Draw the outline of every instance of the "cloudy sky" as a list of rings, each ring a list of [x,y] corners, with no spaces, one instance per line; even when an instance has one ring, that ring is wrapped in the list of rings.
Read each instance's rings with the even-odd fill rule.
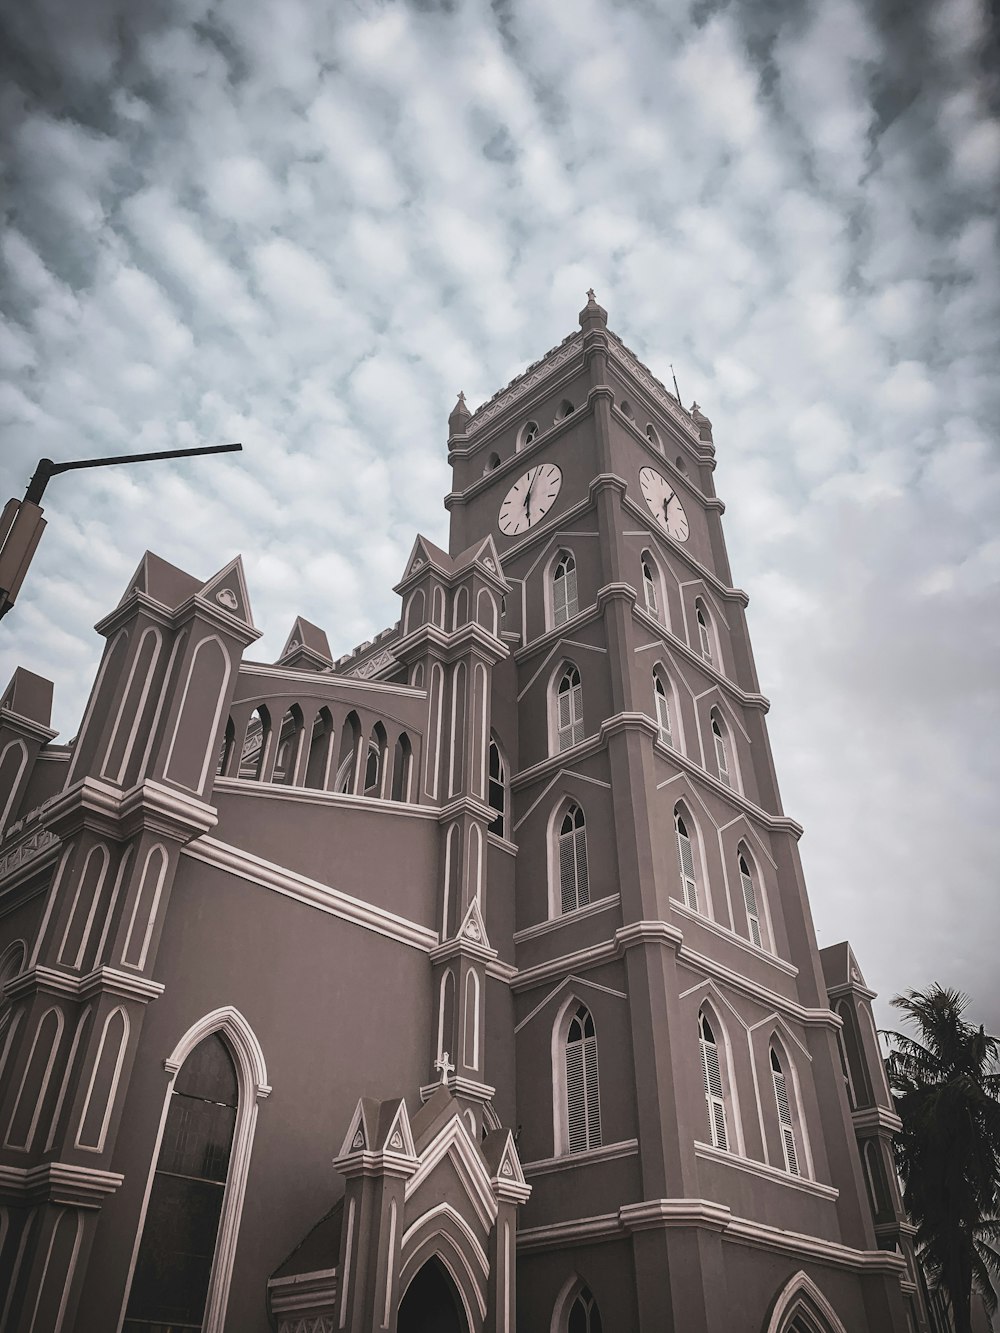
[[[63,476],[46,493],[47,532],[19,604],[0,629],[3,674],[19,662],[54,678],[61,738],[73,736],[100,651],[92,624],[115,604],[145,547],[204,578],[242,551],[262,639],[254,655],[274,659],[297,612],[326,627],[339,654],[397,618],[396,581],[416,529],[446,544],[446,418],[460,387],[474,406],[570,331],[591,284],[625,342],[713,418],[734,578],[751,593],[750,619],[786,808],[807,827],[802,849],[821,945],[849,937],[882,998],[936,980],[969,990],[973,1015],[999,1031],[997,821],[1000,810],[1000,537],[997,215],[1000,149],[997,23],[985,0],[725,4],[725,0],[473,0],[422,4],[249,0],[4,0],[8,70],[0,97],[3,138],[0,499],[22,493],[35,462],[242,440],[242,457]]]

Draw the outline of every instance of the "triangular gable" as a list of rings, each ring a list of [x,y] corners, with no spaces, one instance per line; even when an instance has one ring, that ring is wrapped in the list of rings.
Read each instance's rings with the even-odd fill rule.
[[[200,596],[212,603],[218,605],[228,613],[249,626],[254,627],[241,556],[237,557],[204,584],[200,591]]]
[[[476,564],[481,565],[495,580],[506,581],[502,570],[499,554],[492,535],[488,535],[486,538],[466,548],[454,558],[453,565],[455,572]]]
[[[410,553],[403,578],[407,578],[428,563],[435,566],[443,572],[450,573],[454,565],[452,558],[440,548],[418,533]]]
[[[481,1150],[492,1178],[515,1184],[526,1185],[525,1179],[512,1133],[509,1128],[502,1128],[487,1135],[481,1146]]]
[[[358,1102],[350,1122],[338,1157],[345,1157],[358,1152],[374,1151],[376,1143],[379,1103],[373,1099],[362,1097]]]
[[[46,728],[50,725],[54,683],[22,667],[17,667],[0,700],[0,708],[7,709],[21,717],[26,718]]]
[[[867,986],[860,968],[852,949],[848,943],[847,949],[848,961],[848,979],[852,984],[859,985],[867,990]]]
[[[380,1107],[376,1146],[383,1151],[415,1157],[416,1151],[405,1100],[383,1102]]]
[[[471,1203],[484,1230],[489,1232],[498,1210],[486,1165],[479,1147],[472,1138],[457,1103],[453,1100],[453,1112],[420,1154],[420,1165],[406,1183],[404,1196],[407,1202],[445,1160],[450,1161],[461,1184]]]
[[[822,948],[819,952],[825,986],[829,989],[839,988],[849,984],[852,953],[847,940]]]
[[[174,609],[201,588],[200,580],[166,561],[150,551],[146,551],[129,582],[118,605],[123,605],[137,590],[170,609]]]
[[[487,949],[491,948],[478,900],[473,898],[462,922],[458,933],[459,937],[470,941]]]
[[[295,620],[278,659],[279,663],[289,664],[297,658],[327,665],[332,665],[333,660],[326,632],[299,615]]]

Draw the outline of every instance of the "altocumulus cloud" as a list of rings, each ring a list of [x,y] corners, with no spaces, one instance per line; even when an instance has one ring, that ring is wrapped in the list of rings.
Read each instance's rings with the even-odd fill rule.
[[[242,459],[63,477],[46,496],[50,526],[20,605],[4,626],[6,667],[20,661],[56,679],[58,724],[72,736],[99,653],[91,624],[114,604],[145,547],[204,577],[242,550],[267,657],[275,655],[297,611],[325,626],[341,652],[395,619],[394,582],[416,528],[445,542],[445,417],[460,386],[475,403],[571,330],[585,287],[595,285],[616,329],[661,375],[674,362],[686,399],[697,396],[714,420],[733,569],[752,595],[750,615],[787,809],[806,824],[803,852],[821,944],[849,934],[882,997],[937,978],[970,989],[978,1016],[1000,1029],[996,853],[1000,468],[997,456],[997,214],[1000,147],[997,41],[986,0],[749,5],[550,0],[330,6],[299,0],[177,0],[136,6],[117,0],[5,5],[3,308],[0,343],[7,493],[20,493],[36,460],[243,440]]]

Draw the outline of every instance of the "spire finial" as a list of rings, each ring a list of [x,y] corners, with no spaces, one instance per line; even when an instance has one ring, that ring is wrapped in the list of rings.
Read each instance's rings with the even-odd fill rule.
[[[582,327],[595,328],[607,324],[607,313],[597,301],[594,288],[587,288],[587,303],[579,315],[579,321]]]
[[[467,406],[464,391],[460,391],[455,406],[450,414],[448,419],[450,436],[463,433],[467,423],[471,418],[472,414]]]
[[[588,302],[592,304],[596,302],[596,295],[593,286],[587,289]]]

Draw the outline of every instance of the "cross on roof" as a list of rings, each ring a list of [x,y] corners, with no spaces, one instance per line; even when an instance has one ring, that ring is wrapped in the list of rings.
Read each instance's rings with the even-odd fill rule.
[[[440,1081],[442,1085],[447,1085],[449,1074],[455,1071],[456,1067],[450,1060],[448,1051],[444,1051],[440,1059],[435,1060],[434,1065],[434,1069],[440,1072],[441,1077]]]

